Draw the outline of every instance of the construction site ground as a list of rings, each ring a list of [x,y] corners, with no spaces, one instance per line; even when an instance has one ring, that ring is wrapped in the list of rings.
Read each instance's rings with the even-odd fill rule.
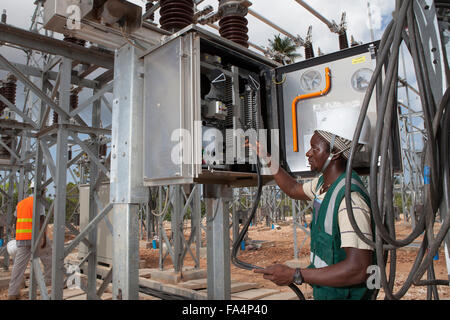
[[[294,253],[293,229],[292,218],[288,217],[283,221],[279,221],[272,227],[263,222],[251,226],[249,230],[246,249],[239,253],[239,259],[252,264],[263,267],[278,263],[293,263]],[[231,264],[231,277],[233,288],[238,284],[251,284],[246,291],[232,290],[232,299],[287,299],[292,300],[297,298],[289,287],[280,287],[265,279],[259,274],[238,268]],[[400,289],[408,276],[417,254],[422,238],[421,236],[408,246],[397,250],[397,267],[394,293]],[[159,250],[152,248],[151,242],[140,240],[140,282],[157,283],[153,281],[150,274],[159,267]],[[174,285],[166,284],[175,288],[195,288],[202,299],[206,299],[206,248],[202,248],[199,268],[204,271],[202,275],[204,286],[190,287],[190,282],[183,278],[183,272],[179,276],[179,282]],[[299,249],[299,260],[294,261],[304,267],[309,263],[309,237],[304,242],[305,234],[301,229],[297,228],[297,241]],[[434,261],[435,274],[437,279],[448,279],[443,246],[439,251],[439,259]],[[402,298],[406,300],[425,300],[427,296],[427,287],[413,285]],[[0,300],[7,300],[7,281],[10,274],[11,266],[9,271],[0,271]],[[411,225],[400,219],[396,224],[397,239],[404,239],[411,231]],[[87,299],[83,291],[65,291],[65,299]],[[450,300],[450,286],[438,286],[439,299]],[[193,269],[195,262],[188,252],[183,264],[183,270]],[[299,287],[307,299],[312,299],[312,289],[309,285],[305,284]],[[169,254],[164,262],[164,268],[169,274],[173,274],[173,265]],[[107,300],[112,298],[111,283],[101,298]],[[190,227],[190,222],[185,220],[185,238],[189,239]],[[140,293],[139,298],[143,300],[157,300],[157,298]],[[28,289],[24,288],[21,292],[21,299],[27,299]],[[165,222],[164,227],[166,232],[170,237],[170,222]],[[378,295],[378,300],[384,299],[385,295],[382,288]],[[202,230],[202,245],[206,245],[206,234]],[[440,224],[436,223],[435,232],[439,230]],[[29,276],[29,270],[26,271],[26,280]],[[98,280],[99,286],[102,280]],[[70,241],[71,236],[66,240]],[[29,279],[24,283],[28,284]],[[164,286],[164,281],[160,284]]]

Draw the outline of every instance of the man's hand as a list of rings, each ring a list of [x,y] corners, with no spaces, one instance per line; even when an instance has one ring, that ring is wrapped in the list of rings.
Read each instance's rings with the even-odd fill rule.
[[[271,161],[272,163],[271,155],[267,152],[263,146],[259,141],[255,141],[255,144],[250,143],[249,139],[247,138],[246,138],[244,147],[247,147],[257,154],[263,166],[272,167]],[[278,170],[278,165],[277,168]]]
[[[253,150],[260,158],[269,158],[270,156],[266,151],[259,141],[255,141],[255,144],[250,143],[249,139],[247,138],[246,138],[244,146],[249,148]]]
[[[263,269],[254,269],[253,271],[256,273],[260,273],[264,275],[263,278],[269,280],[273,282],[279,286],[285,286],[289,285],[293,282],[295,271],[296,270],[285,265],[280,264],[276,264]]]

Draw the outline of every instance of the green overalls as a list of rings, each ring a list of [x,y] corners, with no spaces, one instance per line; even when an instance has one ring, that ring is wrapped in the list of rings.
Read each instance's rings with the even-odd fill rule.
[[[331,185],[322,202],[316,198],[314,200],[314,216],[311,223],[311,263],[307,268],[320,268],[335,264],[346,259],[346,254],[343,248],[341,248],[341,236],[338,223],[338,213],[341,202],[345,197],[345,172]],[[313,285],[313,295],[315,300],[331,300],[348,299],[353,300],[370,299],[374,291],[367,288],[366,283],[347,287],[333,287]],[[359,193],[370,208],[370,199],[366,190],[359,176],[352,170],[351,191]],[[322,187],[324,178],[321,176],[317,185],[316,192]],[[372,234],[374,234],[374,223],[372,218]],[[375,253],[371,264],[375,264]]]

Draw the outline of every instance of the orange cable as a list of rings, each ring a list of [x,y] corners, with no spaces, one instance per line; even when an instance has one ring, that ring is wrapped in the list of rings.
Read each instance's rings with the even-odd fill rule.
[[[293,141],[293,150],[294,152],[298,152],[298,142],[297,121],[297,117],[296,108],[298,101],[310,98],[321,96],[326,94],[329,92],[331,85],[331,81],[330,70],[327,66],[325,69],[326,81],[326,85],[324,89],[320,91],[306,94],[295,97],[292,103],[292,119]]]

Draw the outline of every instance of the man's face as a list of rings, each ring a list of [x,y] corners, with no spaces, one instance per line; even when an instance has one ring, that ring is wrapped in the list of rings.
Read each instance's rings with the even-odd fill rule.
[[[306,154],[309,163],[312,171],[320,172],[327,159],[329,155],[329,146],[327,142],[316,133],[315,132],[310,141],[311,148]]]

